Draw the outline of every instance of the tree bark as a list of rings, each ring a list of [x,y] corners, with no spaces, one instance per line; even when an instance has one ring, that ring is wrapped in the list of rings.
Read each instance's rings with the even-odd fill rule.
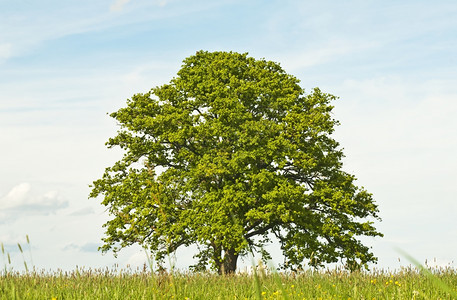
[[[224,249],[220,246],[215,243],[216,242],[211,242],[214,251],[213,255],[213,259],[217,269],[219,275],[227,274],[231,274],[235,273],[237,265],[237,261],[239,254],[235,252],[235,250],[231,248],[229,249]],[[224,257],[222,257],[222,250],[224,250]]]
[[[239,254],[234,251],[236,250],[232,249],[229,249],[225,250],[224,258],[222,262],[221,267],[220,274],[224,273],[225,274],[231,274],[235,273],[237,265],[237,261]]]

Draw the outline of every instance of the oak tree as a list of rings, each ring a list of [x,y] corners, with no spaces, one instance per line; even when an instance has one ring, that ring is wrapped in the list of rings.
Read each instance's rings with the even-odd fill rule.
[[[135,95],[127,101],[127,105],[110,115],[121,125],[117,135],[107,142],[108,147],[119,147],[124,150],[124,156],[112,166],[106,169],[101,179],[94,181],[90,197],[102,196],[102,203],[113,217],[104,225],[106,232],[102,251],[116,251],[133,244],[139,244],[148,248],[159,261],[180,247],[198,245],[196,269],[209,265],[220,274],[234,272],[239,258],[254,250],[268,259],[269,254],[263,246],[274,238],[278,241],[285,258],[284,268],[296,269],[306,262],[314,267],[340,261],[352,270],[377,260],[369,248],[360,241],[361,236],[383,236],[376,229],[373,222],[378,219],[378,208],[369,192],[355,185],[356,178],[342,169],[343,148],[331,136],[338,122],[333,118],[331,101],[337,98],[316,88],[307,94],[300,86],[297,78],[286,73],[277,63],[232,52],[212,52],[201,51],[185,59],[176,77],[167,84],[153,88],[150,92]]]

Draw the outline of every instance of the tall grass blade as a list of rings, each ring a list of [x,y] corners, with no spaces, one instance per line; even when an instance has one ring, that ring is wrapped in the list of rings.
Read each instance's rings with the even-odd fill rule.
[[[152,275],[154,273],[153,268],[153,260],[152,256],[148,253],[147,249],[144,245],[143,249],[145,253],[147,259],[147,263],[149,267],[151,274]]]
[[[260,280],[258,275],[257,272],[257,268],[254,261],[254,258],[252,258],[252,264],[254,280],[255,285],[256,289],[256,293],[257,299],[262,300],[262,296]]]
[[[28,235],[27,233],[26,238],[29,249],[31,263],[33,270],[34,268],[34,266],[32,254],[30,240]]]
[[[28,268],[24,255],[22,247],[20,244],[21,243],[17,243],[19,249],[21,253],[23,258],[23,262],[25,267],[26,272],[28,273]]]
[[[4,273],[6,277],[7,274],[7,269],[5,255],[5,251],[3,241],[1,244],[1,248],[4,264]]]

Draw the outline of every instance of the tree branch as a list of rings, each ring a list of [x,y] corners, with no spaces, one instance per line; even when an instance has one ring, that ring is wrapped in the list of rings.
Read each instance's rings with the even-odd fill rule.
[[[246,233],[247,232],[254,228],[262,223],[263,222],[259,220],[257,221],[256,221],[251,225],[245,228]]]
[[[263,234],[276,225],[275,223],[271,223],[265,227],[261,228],[258,229],[248,233],[244,235],[245,239],[247,239],[251,237],[256,235]]]

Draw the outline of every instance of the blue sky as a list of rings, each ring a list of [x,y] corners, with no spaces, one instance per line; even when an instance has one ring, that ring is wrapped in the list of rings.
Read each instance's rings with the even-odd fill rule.
[[[20,271],[24,263],[16,244],[25,244],[26,233],[31,237],[33,264],[40,269],[73,269],[76,265],[90,267],[141,265],[146,258],[138,247],[124,249],[116,260],[110,253],[103,256],[96,250],[103,235],[102,225],[109,218],[99,200],[87,199],[90,189],[88,185],[123,154],[119,150],[107,150],[103,144],[119,129],[106,114],[124,106],[127,98],[169,81],[178,71],[183,59],[201,49],[247,52],[252,56],[279,62],[287,72],[298,77],[306,91],[316,87],[340,97],[335,103],[334,115],[341,123],[334,136],[345,149],[345,169],[356,175],[359,184],[372,192],[379,205],[383,221],[377,225],[386,236],[381,239],[365,239],[379,258],[378,268],[394,268],[408,264],[394,249],[399,247],[422,261],[426,259],[440,265],[455,265],[457,242],[457,117],[457,4],[453,1],[188,1],[171,0],[41,1],[24,0],[10,1],[0,0],[0,238],[11,254],[14,267]],[[192,261],[188,250],[177,253],[177,266],[184,267]]]

